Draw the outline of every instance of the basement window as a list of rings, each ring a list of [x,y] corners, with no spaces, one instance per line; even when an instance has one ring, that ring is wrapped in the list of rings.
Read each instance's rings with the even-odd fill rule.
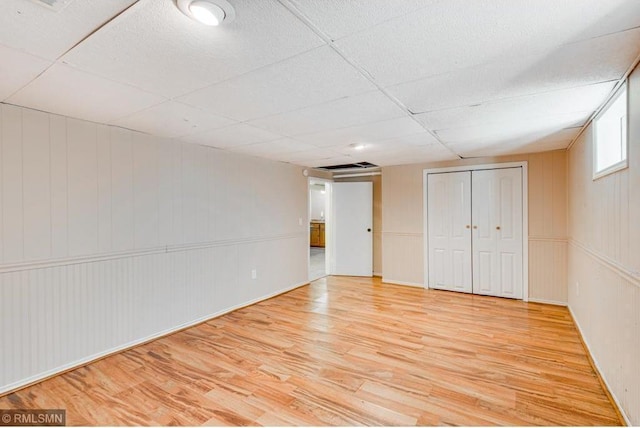
[[[627,167],[628,119],[627,88],[625,83],[617,92],[598,115],[594,121],[594,147],[593,160],[594,174],[593,178],[596,179]]]

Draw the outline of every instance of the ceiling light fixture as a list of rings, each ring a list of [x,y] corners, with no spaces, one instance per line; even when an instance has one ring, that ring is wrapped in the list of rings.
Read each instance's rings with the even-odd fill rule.
[[[355,150],[362,150],[366,147],[365,144],[361,143],[354,143],[349,146]]]
[[[187,16],[205,25],[212,26],[217,26],[223,22],[231,22],[235,17],[235,12],[232,6],[225,0],[177,0],[176,3],[181,12]]]

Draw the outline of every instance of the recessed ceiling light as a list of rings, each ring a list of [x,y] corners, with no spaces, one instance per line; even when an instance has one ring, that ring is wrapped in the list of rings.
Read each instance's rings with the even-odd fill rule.
[[[231,22],[235,17],[235,12],[232,6],[225,0],[177,0],[177,5],[181,12],[187,16],[203,24],[210,26],[215,26],[219,25],[223,22]]]
[[[349,146],[355,150],[363,150],[366,146],[365,144],[361,143],[354,143]]]

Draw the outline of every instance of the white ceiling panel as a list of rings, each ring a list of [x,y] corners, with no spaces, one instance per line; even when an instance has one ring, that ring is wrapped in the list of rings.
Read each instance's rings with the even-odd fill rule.
[[[25,0],[0,0],[0,43],[45,59],[54,60],[71,48],[98,27],[118,14],[137,0],[77,0],[73,1],[60,11],[54,11],[47,7],[40,5],[35,1]]]
[[[415,113],[468,105],[499,99],[580,86],[619,79],[623,76],[629,66],[640,53],[640,28],[606,36],[561,46],[551,52],[543,51],[528,55],[516,56],[482,65],[394,86],[387,89],[410,110]]]
[[[279,156],[280,160],[287,162],[299,164],[307,166],[312,166],[308,163],[315,162],[327,162],[323,165],[331,165],[333,161],[330,162],[329,159],[334,159],[345,156],[333,150],[325,149],[315,148],[307,150],[285,153]]]
[[[640,26],[640,2],[636,0],[472,0],[448,0],[434,3],[428,7],[396,19],[392,19],[372,28],[337,41],[336,45],[349,57],[369,72],[380,85],[387,86],[466,68],[514,56],[530,50],[545,49],[551,51],[554,47]]]
[[[183,138],[186,141],[203,145],[221,148],[226,148],[275,140],[283,138],[282,136],[274,133],[242,123],[226,127],[188,136]]]
[[[615,86],[613,82],[608,82],[588,86],[561,90],[480,104],[481,105],[440,110],[414,116],[429,129],[436,130],[474,126],[489,126],[494,125],[498,128],[509,126],[510,123],[532,121],[539,117],[553,117],[559,115],[574,114],[573,117],[585,119],[604,102]]]
[[[501,125],[494,123],[437,131],[438,137],[450,148],[456,153],[462,156],[467,156],[471,153],[481,152],[490,155],[496,155],[507,154],[511,150],[524,146],[532,147],[544,137],[556,134],[564,129],[580,127],[586,119],[576,116],[580,113],[574,114],[545,116],[505,123]]]
[[[217,28],[198,24],[181,13],[171,0],[140,0],[140,2],[64,57],[64,60],[85,70],[156,93],[169,97],[176,97],[210,85],[282,60],[324,44],[320,38],[282,6],[274,0],[236,0],[232,1],[236,14],[236,20]]]
[[[315,26],[332,39],[336,40],[350,34],[358,32],[397,17],[405,15],[419,9],[429,7],[439,0],[306,0],[289,0],[299,12],[312,22]]]
[[[424,130],[415,134],[375,141],[368,141],[363,143],[364,149],[356,149],[350,144],[343,144],[336,146],[328,147],[330,149],[340,153],[347,154],[357,157],[363,155],[370,155],[375,154],[377,155],[381,153],[393,155],[400,153],[415,151],[419,152],[423,149],[428,148],[433,149],[434,145],[442,147],[439,141],[431,134]]]
[[[27,84],[44,70],[51,65],[51,62],[29,54],[22,52],[0,45],[0,101],[4,100]]]
[[[361,142],[367,142],[381,140],[419,133],[424,131],[424,128],[414,120],[408,117],[403,117],[399,118],[383,121],[318,133],[301,135],[296,138],[319,147],[324,147],[344,145]]]
[[[451,144],[450,148],[464,157],[471,157],[494,156],[510,154],[529,153],[548,151],[552,150],[565,149],[578,134],[582,128],[580,127],[560,129],[556,131],[533,131],[529,134],[513,138],[497,139],[490,143],[481,145],[470,143]]]
[[[286,60],[194,92],[177,100],[228,117],[243,121],[267,116],[289,111],[335,99],[373,90],[374,86],[328,46],[324,46]]]
[[[367,93],[312,106],[303,109],[259,119],[249,122],[253,125],[282,135],[293,136],[302,134],[315,133],[401,117],[407,114],[377,90]]]
[[[283,138],[278,140],[253,144],[231,147],[230,150],[241,153],[274,159],[279,159],[281,155],[291,154],[292,153],[306,151],[315,149],[315,147],[290,138]]]
[[[173,101],[167,101],[123,118],[114,121],[113,124],[158,136],[171,138],[176,137],[180,137],[230,125],[236,122],[235,121],[208,113],[196,108],[180,103]]]
[[[40,76],[8,99],[10,103],[35,109],[102,123],[108,123],[120,117],[146,108],[164,101],[162,97],[142,91],[136,88],[111,81],[83,72],[62,64],[55,64]]]
[[[382,151],[371,153],[363,153],[361,157],[365,160],[380,166],[386,166],[415,163],[433,162],[458,159],[458,157],[446,148],[439,144],[432,144],[427,146],[417,147],[407,147],[397,148],[396,150]]]
[[[360,158],[355,158],[350,156],[337,154],[339,155],[336,156],[314,160],[308,160],[296,162],[295,163],[305,166],[312,167],[320,167],[338,165],[342,165],[356,163],[364,160]]]

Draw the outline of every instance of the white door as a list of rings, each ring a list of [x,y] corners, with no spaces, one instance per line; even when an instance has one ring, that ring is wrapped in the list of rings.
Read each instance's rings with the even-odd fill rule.
[[[471,171],[464,171],[451,173],[429,174],[427,179],[428,187],[428,267],[428,288],[434,288],[472,293],[471,218]]]
[[[333,230],[332,235],[333,248],[332,255],[333,260],[331,273],[337,275],[362,276],[372,276],[373,269],[372,264],[372,221],[373,187],[371,182],[351,182],[347,183],[332,183]]]
[[[523,286],[523,241],[522,168],[509,168],[507,169],[481,170],[472,172],[473,263],[473,293],[521,299]]]

